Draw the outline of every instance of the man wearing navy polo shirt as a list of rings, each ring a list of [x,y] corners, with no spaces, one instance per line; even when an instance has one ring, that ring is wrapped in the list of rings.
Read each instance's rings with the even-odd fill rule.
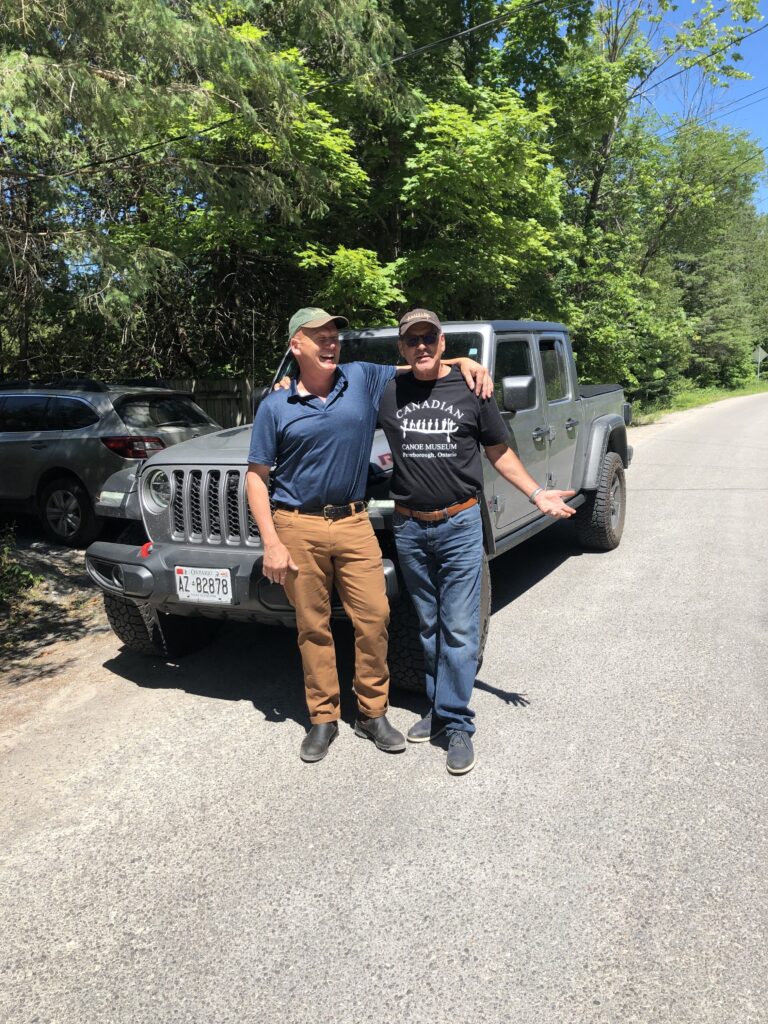
[[[405,749],[405,738],[387,722],[389,674],[386,662],[389,613],[379,545],[369,521],[364,500],[370,453],[381,395],[397,368],[354,361],[339,368],[339,328],[348,325],[346,319],[312,307],[299,310],[289,321],[290,348],[299,365],[299,377],[286,389],[272,392],[261,402],[253,427],[247,478],[248,499],[264,545],[263,574],[283,586],[295,609],[311,727],[300,748],[302,761],[321,761],[338,732],[340,697],[334,645],[330,627],[331,595],[334,583],[354,628],[356,652],[354,686],[359,711],[354,733],[372,740],[379,749],[394,753]],[[272,515],[267,483],[271,466],[275,467]],[[460,360],[477,371],[483,369],[470,361]]]

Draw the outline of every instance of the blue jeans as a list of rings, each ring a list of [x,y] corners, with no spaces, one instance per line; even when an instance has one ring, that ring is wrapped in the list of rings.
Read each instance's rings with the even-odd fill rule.
[[[394,513],[393,528],[401,571],[418,616],[426,671],[426,691],[435,715],[446,722],[448,729],[474,733],[474,713],[469,706],[477,668],[480,625],[480,603],[483,556],[482,525],[480,507],[476,505],[441,522],[429,523]]]

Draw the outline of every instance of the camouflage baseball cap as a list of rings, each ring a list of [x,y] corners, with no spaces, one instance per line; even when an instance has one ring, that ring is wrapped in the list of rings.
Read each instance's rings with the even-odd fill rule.
[[[288,332],[289,340],[293,338],[298,331],[306,326],[312,328],[321,326],[331,321],[335,322],[338,328],[348,327],[348,321],[345,317],[331,314],[319,307],[304,307],[295,312],[289,321]]]

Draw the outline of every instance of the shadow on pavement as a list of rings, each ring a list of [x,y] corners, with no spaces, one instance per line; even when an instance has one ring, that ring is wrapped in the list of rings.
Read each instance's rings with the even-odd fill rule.
[[[536,536],[506,553],[497,557],[490,563],[492,590],[492,614],[504,608],[539,582],[570,558],[582,555],[585,551],[576,538],[573,523],[564,521],[555,523]]]
[[[104,663],[105,669],[137,686],[150,689],[177,689],[193,695],[228,701],[248,701],[270,722],[296,721],[307,729],[309,724],[304,697],[303,676],[295,631],[278,626],[234,623],[225,626],[215,643],[191,656],[173,662],[141,655],[125,649]],[[342,720],[353,725],[356,715],[356,706],[352,688],[354,669],[353,633],[348,623],[333,623],[342,701]],[[402,693],[393,689],[391,695],[392,706],[422,713],[425,699],[417,694]]]
[[[485,682],[481,679],[475,679],[474,689],[487,692],[497,697],[505,703],[512,706],[526,708],[530,703],[525,694],[514,691],[507,691]]]
[[[294,631],[277,626],[229,623],[212,646],[176,662],[138,655],[125,649],[104,664],[105,669],[138,686],[153,689],[175,689],[206,698],[234,701],[247,700],[271,722],[295,721],[306,728],[309,724],[304,700],[303,675]],[[583,552],[569,523],[557,523],[543,533],[492,562],[493,613],[502,609],[539,582],[566,560]],[[354,667],[353,633],[349,623],[335,622],[333,626],[342,699],[342,720],[352,724],[357,715],[352,686]],[[392,688],[390,696],[391,705],[422,715],[426,709],[425,696]],[[476,687],[515,707],[526,707],[529,702],[524,694],[498,688],[478,678]]]
[[[187,657],[173,661],[138,654],[126,649],[104,663],[105,669],[138,686],[150,689],[177,689],[193,695],[228,701],[250,701],[267,721],[278,722],[294,720],[304,725],[308,724],[304,701],[301,665],[294,632],[280,627],[267,627],[257,624],[227,624],[212,645]]]

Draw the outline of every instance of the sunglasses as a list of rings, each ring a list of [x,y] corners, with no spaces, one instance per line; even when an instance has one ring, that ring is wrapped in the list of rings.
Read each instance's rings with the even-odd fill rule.
[[[404,335],[400,338],[407,348],[414,348],[423,343],[428,346],[435,344],[439,338],[439,332],[433,331],[420,336],[412,335]]]

